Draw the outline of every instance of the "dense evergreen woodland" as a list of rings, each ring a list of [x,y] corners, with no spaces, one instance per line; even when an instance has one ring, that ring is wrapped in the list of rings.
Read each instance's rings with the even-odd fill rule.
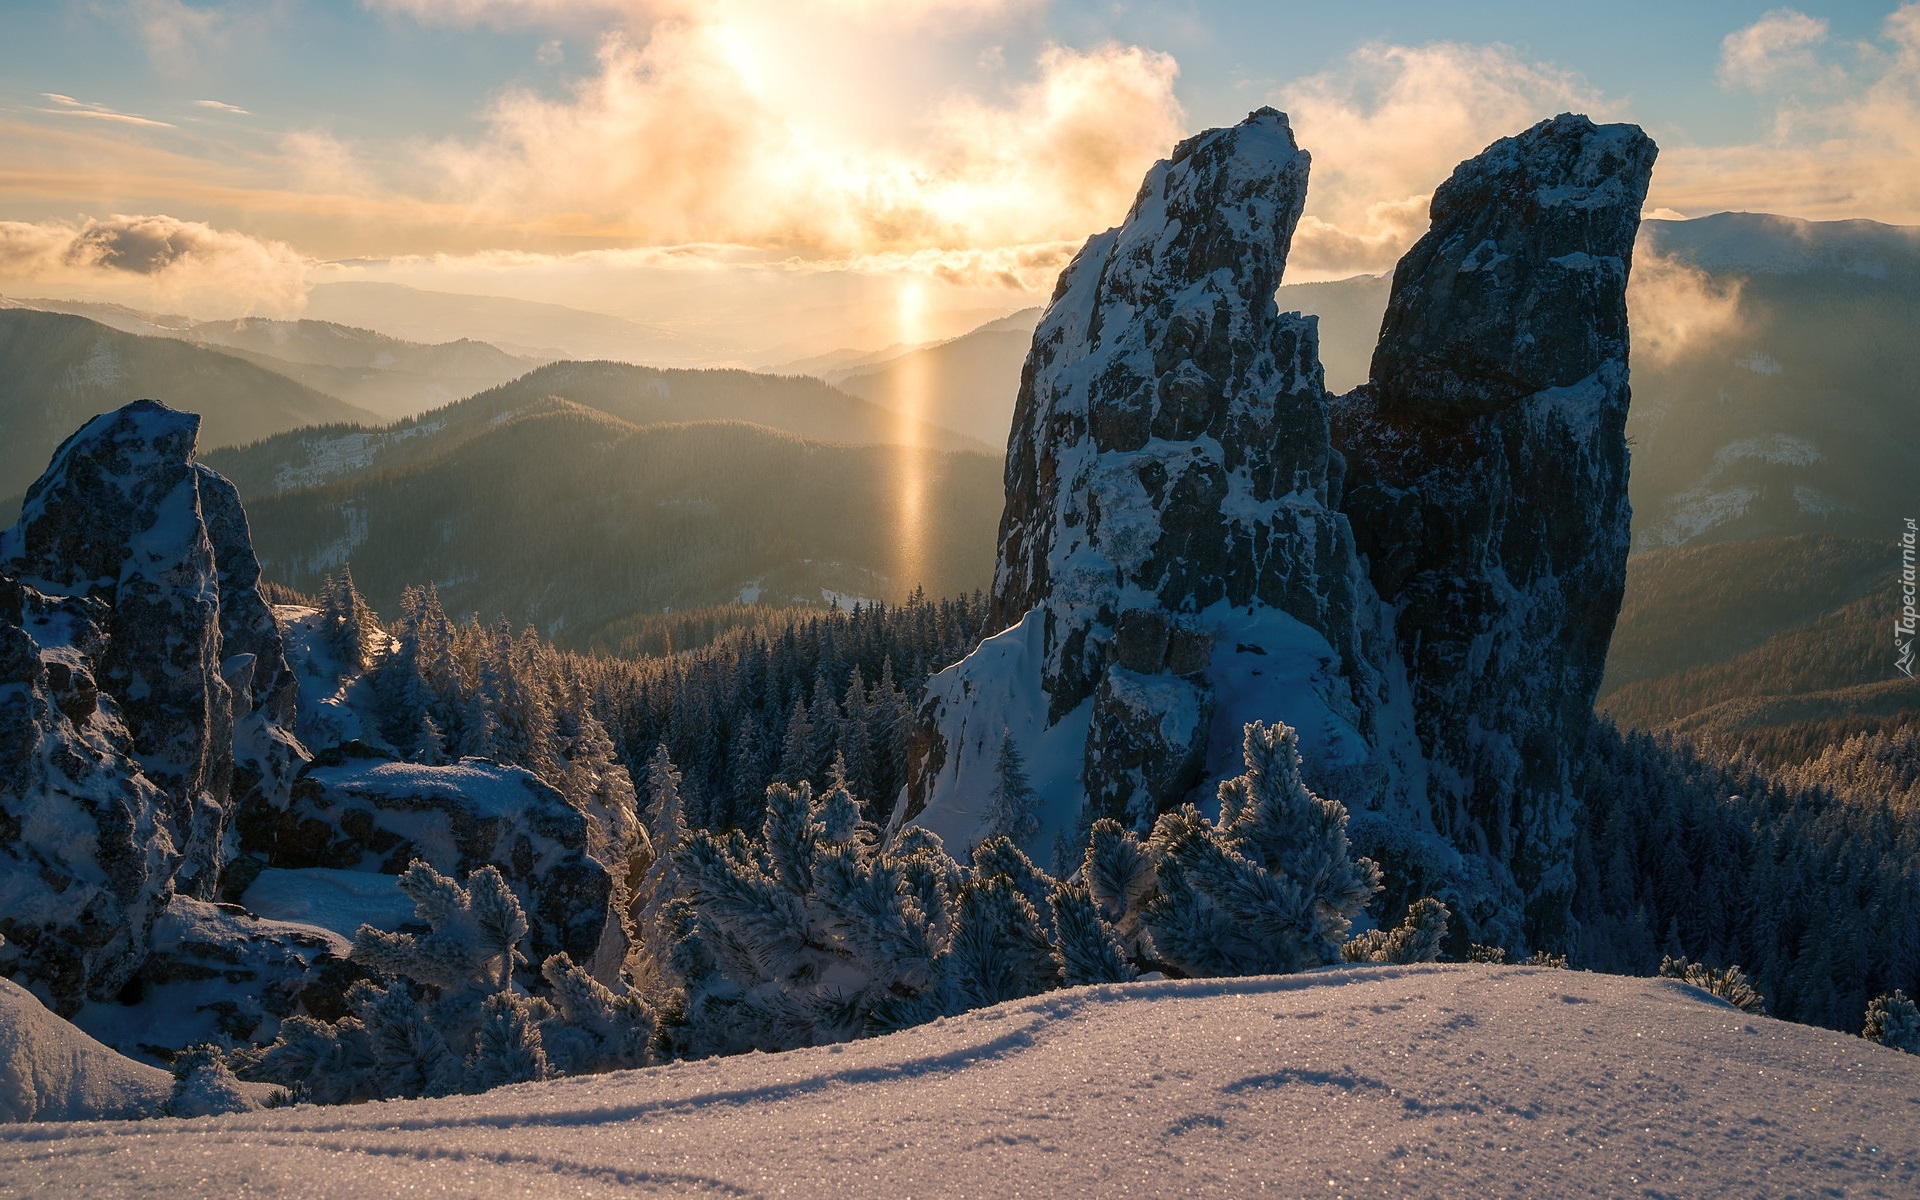
[[[1007,836],[955,848],[916,828],[884,833],[902,782],[914,696],[929,673],[966,654],[985,632],[981,597],[792,615],[776,632],[763,622],[723,632],[698,650],[633,660],[559,652],[529,631],[450,620],[432,590],[409,590],[397,619],[384,628],[343,574],[318,601],[344,667],[370,676],[384,735],[403,757],[430,764],[470,755],[523,766],[549,781],[589,818],[594,853],[617,866],[614,904],[629,948],[618,980],[597,979],[562,955],[529,964],[520,953],[528,922],[513,893],[491,867],[455,881],[418,862],[401,878],[420,920],[396,933],[362,928],[352,957],[371,977],[349,991],[341,1021],[289,1017],[272,1047],[188,1062],[187,1075],[236,1069],[322,1101],[445,1093],[650,1061],[842,1041],[1076,983],[1287,972],[1345,961],[1426,962],[1442,954],[1449,913],[1429,898],[1399,914],[1366,912],[1383,889],[1378,866],[1350,855],[1345,807],[1308,789],[1291,729],[1248,725],[1243,775],[1222,785],[1217,817],[1188,806],[1162,815],[1146,840],[1108,820],[1094,823],[1086,846],[1039,868]],[[1855,738],[1798,768],[1773,772],[1597,723],[1583,774],[1576,968],[1683,977],[1753,1011],[1855,1031],[1920,1051],[1920,826],[1920,735],[1912,729]],[[1002,748],[994,804],[1006,833],[1029,830],[1034,797],[1011,737]],[[1500,962],[1512,948],[1473,946],[1469,957]]]

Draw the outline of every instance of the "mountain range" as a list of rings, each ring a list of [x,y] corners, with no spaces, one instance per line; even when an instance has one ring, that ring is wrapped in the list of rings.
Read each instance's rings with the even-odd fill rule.
[[[18,496],[43,470],[56,446],[84,420],[138,398],[155,398],[201,413],[203,446],[214,447],[251,442],[287,430],[328,423],[379,421],[376,414],[231,354],[170,339],[135,336],[82,317],[17,308],[0,308],[0,520],[11,520]]]
[[[35,299],[16,302],[22,307],[81,316],[126,333],[174,339],[221,350],[390,420],[410,416],[510,380],[557,356],[527,357],[510,354],[487,343],[466,339],[430,344],[411,342],[363,328],[314,319],[280,320],[253,317],[203,321],[173,314],[147,313],[116,304]]]

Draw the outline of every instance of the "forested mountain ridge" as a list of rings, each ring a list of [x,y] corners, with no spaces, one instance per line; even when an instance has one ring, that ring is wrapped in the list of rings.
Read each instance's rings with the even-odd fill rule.
[[[608,627],[634,614],[744,600],[820,604],[835,596],[901,600],[919,584],[937,595],[978,588],[991,562],[991,528],[998,501],[998,466],[984,454],[822,442],[748,423],[715,421],[638,426],[565,400],[541,399],[508,408],[456,440],[419,437],[360,473],[311,486],[249,497],[248,512],[256,546],[269,578],[308,591],[348,563],[377,608],[392,612],[408,585],[435,583],[449,611],[531,622],[570,647],[603,644]],[[928,515],[911,558],[903,557],[906,524]],[[919,516],[903,507],[910,477],[926,507]]]
[[[1855,733],[1913,725],[1920,716],[1920,685],[1898,672],[1886,629],[1895,609],[1897,554],[1889,542],[1814,533],[1642,551],[1629,560],[1627,591],[1597,707],[1624,725],[1710,740],[1728,754],[1746,751],[1778,764],[1799,763]]]
[[[113,304],[37,299],[18,301],[21,307],[81,316],[122,331],[150,337],[166,337],[221,350],[390,420],[409,416],[517,378],[544,360],[510,354],[486,343],[469,339],[430,344],[408,341],[368,329],[311,319],[287,320],[254,317],[220,320],[197,320],[179,315],[142,312]]]
[[[209,447],[249,443],[287,430],[333,422],[376,421],[372,413],[229,354],[164,338],[131,335],[82,317],[15,308],[0,308],[0,500],[20,495],[43,469],[58,443],[86,419],[139,398],[155,398],[195,410],[203,416],[203,440]]]
[[[247,498],[366,473],[403,469],[444,454],[530,406],[555,397],[636,426],[691,421],[745,421],[815,440],[865,444],[902,444],[987,452],[984,446],[949,429],[908,420],[807,376],[767,376],[739,370],[666,370],[609,362],[557,362],[449,405],[383,426],[322,426],[298,430],[209,456],[208,461],[233,480]]]

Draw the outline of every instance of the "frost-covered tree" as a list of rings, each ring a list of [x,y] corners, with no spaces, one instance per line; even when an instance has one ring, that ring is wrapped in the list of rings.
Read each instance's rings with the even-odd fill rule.
[[[1912,1054],[1920,1055],[1920,1008],[1898,988],[1890,993],[1876,997],[1868,1006],[1862,1036],[1872,1041]]]
[[[344,670],[350,674],[363,673],[372,665],[385,638],[375,613],[355,587],[349,566],[343,565],[338,573],[327,577],[321,597],[322,627],[326,640],[333,648]]]
[[[1659,974],[1663,977],[1676,979],[1706,991],[1743,1011],[1759,1014],[1766,1013],[1766,998],[1753,988],[1739,965],[1716,969],[1675,956],[1667,956],[1661,963]]]
[[[1379,871],[1369,860],[1350,857],[1344,806],[1314,795],[1301,779],[1296,736],[1289,726],[1247,724],[1243,739],[1244,774],[1220,784],[1221,818],[1211,823],[1191,805],[1162,815],[1145,845],[1109,819],[1096,823],[1082,872],[1097,909],[1138,963],[1191,976],[1289,973],[1338,961],[1351,923],[1379,889]]]
[[[686,983],[685,1007],[673,1036],[689,1054],[784,1048],[841,1040],[1042,991],[1059,984],[1061,967],[1048,933],[1052,914],[1038,910],[1029,893],[1045,899],[1053,883],[1004,838],[985,845],[970,868],[954,863],[932,833],[912,827],[880,846],[850,793],[837,785],[818,795],[806,783],[768,787],[766,818],[756,838],[695,831],[673,856],[687,890],[687,902],[675,910],[680,925],[675,964]]]
[[[1039,798],[1029,782],[1024,756],[1010,730],[1004,730],[996,762],[994,782],[989,794],[985,820],[988,837],[1005,836],[1020,844],[1028,843],[1039,833],[1040,825],[1037,810]]]
[[[1345,961],[1356,962],[1407,964],[1437,961],[1447,932],[1449,913],[1444,903],[1430,896],[1413,902],[1400,925],[1390,930],[1369,930],[1342,945],[1342,956]],[[1494,948],[1498,953],[1497,957],[1484,956],[1476,961],[1505,962],[1504,949]]]
[[[497,868],[490,865],[471,872],[466,888],[439,873],[424,861],[415,860],[396,882],[414,903],[417,918],[431,927],[426,934],[387,932],[363,924],[353,940],[352,960],[377,973],[426,983],[446,993],[502,990],[511,987],[515,965],[525,960],[519,948],[529,929],[523,909]]]

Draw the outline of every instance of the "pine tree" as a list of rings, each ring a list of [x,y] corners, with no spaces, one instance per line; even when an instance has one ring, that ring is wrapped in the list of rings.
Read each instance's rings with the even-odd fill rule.
[[[1912,1054],[1920,1055],[1920,1008],[1901,991],[1897,989],[1876,998],[1869,1004],[1862,1036],[1869,1040]]]
[[[1031,842],[1039,833],[1040,825],[1037,813],[1038,797],[1028,780],[1024,757],[1010,730],[1004,729],[996,763],[995,781],[989,795],[985,819],[987,837],[1008,837],[1021,846]]]
[[[1439,958],[1448,927],[1449,911],[1443,903],[1428,896],[1413,903],[1401,924],[1392,930],[1370,930],[1343,945],[1342,956],[1345,961],[1402,964],[1433,962]],[[1505,951],[1494,947],[1499,956],[1489,961],[1505,961]]]
[[[355,587],[349,566],[343,565],[337,575],[329,575],[323,585],[322,606],[322,629],[327,642],[334,648],[344,671],[350,675],[364,673],[372,666],[379,647],[384,638],[375,615]]]

